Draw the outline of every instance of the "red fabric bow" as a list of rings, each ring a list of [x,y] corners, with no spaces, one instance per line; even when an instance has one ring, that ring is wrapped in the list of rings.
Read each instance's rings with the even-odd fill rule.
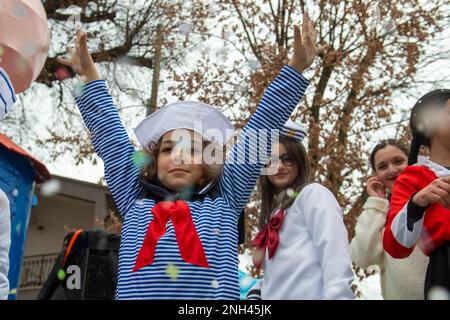
[[[174,227],[176,237],[181,256],[184,261],[196,265],[207,268],[209,267],[203,247],[192,220],[192,218],[189,207],[185,201],[179,200],[175,202],[160,202],[152,208],[153,219],[149,225],[141,248],[136,260],[133,272],[153,263],[156,246],[159,239],[165,234],[168,220],[170,218]]]
[[[252,242],[252,245],[256,248],[256,252],[253,258],[253,263],[257,268],[261,268],[264,258],[267,247],[269,258],[270,260],[275,253],[279,243],[279,231],[281,228],[284,216],[284,210],[280,209],[270,220],[268,224],[260,231]]]

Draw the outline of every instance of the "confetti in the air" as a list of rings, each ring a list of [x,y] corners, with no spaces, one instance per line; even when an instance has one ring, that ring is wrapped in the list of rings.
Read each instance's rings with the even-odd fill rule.
[[[84,87],[83,83],[79,82],[75,85],[73,93],[75,97],[78,97],[79,96],[83,93]]]
[[[240,85],[238,89],[241,94],[246,94],[249,90],[248,86],[244,85]]]
[[[59,180],[53,179],[49,181],[42,184],[41,189],[41,194],[46,197],[50,197],[55,195],[59,192],[61,188],[61,184]]]
[[[188,200],[192,199],[193,193],[194,191],[192,187],[187,187],[189,188],[186,188],[179,193],[179,198],[184,200]]]
[[[130,10],[136,9],[136,1],[130,0],[125,0],[124,6]]]
[[[38,45],[36,43],[29,41],[31,42],[28,42],[24,45],[23,50],[24,55],[29,56],[27,57],[32,57],[36,54],[39,49]]]
[[[13,188],[12,194],[15,198],[16,197],[19,195],[19,192],[17,188],[15,188],[14,190]]]
[[[381,19],[381,11],[378,5],[375,5],[372,10],[372,15],[375,20],[379,22]]]
[[[383,24],[382,31],[384,33],[389,33],[395,30],[395,23],[391,20],[387,21],[387,22]]]
[[[218,281],[214,279],[213,281],[212,279],[211,286],[215,289],[219,288],[219,281]]]
[[[13,15],[17,18],[23,18],[27,16],[27,9],[26,5],[22,4],[23,3],[19,3],[15,5],[13,9]]]
[[[38,205],[38,197],[35,195],[33,195],[32,204],[33,208],[34,207]]]
[[[298,196],[299,194],[299,193],[292,189],[288,189],[286,193],[287,193],[288,196],[294,198]]]
[[[14,61],[14,66],[17,72],[19,73],[23,73],[28,71],[28,67],[27,62],[23,59],[19,57]]]
[[[17,223],[15,227],[16,233],[19,234],[21,233],[21,223]]]
[[[431,300],[450,300],[450,292],[443,287],[437,286],[434,287],[432,287],[428,292],[428,299]]]
[[[179,268],[176,266],[172,264],[168,264],[168,266],[166,268],[166,274],[173,280],[171,281],[176,281],[178,277],[179,272]]]
[[[183,35],[187,36],[192,30],[192,24],[187,22],[182,22],[179,27],[179,30]]]
[[[142,208],[144,205],[144,201],[141,199],[137,200],[136,200],[135,204],[139,207]]]
[[[261,68],[261,65],[259,61],[255,60],[249,60],[248,63],[250,67],[253,71],[255,71]]]
[[[220,236],[220,230],[221,229],[218,228],[214,229],[214,234],[218,236],[219,234]]]
[[[249,277],[247,276],[240,279],[240,287],[244,287],[245,288],[249,287],[252,283],[252,279]]]
[[[66,278],[66,274],[64,270],[63,269],[59,269],[57,273],[57,278],[61,281],[62,281]]]
[[[68,25],[69,28],[78,29],[82,29],[83,26],[81,22],[81,16],[82,8],[75,5],[72,5],[67,8],[71,13],[71,14],[67,21]]]
[[[16,295],[17,293],[17,289],[15,288],[9,291],[10,296],[11,295]]]
[[[144,167],[151,164],[153,160],[151,156],[147,154],[143,151],[135,151],[133,155],[133,162],[135,166],[140,167]]]

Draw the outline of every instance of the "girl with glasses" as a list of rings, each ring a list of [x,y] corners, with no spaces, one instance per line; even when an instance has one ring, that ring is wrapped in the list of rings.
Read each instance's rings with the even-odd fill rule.
[[[262,204],[260,219],[261,230],[253,242],[255,249],[253,260],[255,267],[264,267],[264,278],[249,291],[247,299],[354,299],[351,287],[353,275],[346,230],[341,209],[332,193],[322,185],[312,182],[310,178],[310,167],[306,151],[300,140],[307,134],[303,129],[292,121],[288,121],[280,135],[279,143],[275,144],[267,167],[271,167],[273,172],[260,177],[259,185]]]

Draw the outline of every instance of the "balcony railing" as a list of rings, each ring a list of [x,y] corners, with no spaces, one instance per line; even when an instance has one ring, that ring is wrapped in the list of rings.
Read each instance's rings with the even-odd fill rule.
[[[54,254],[36,255],[32,256],[24,257],[21,274],[20,284],[19,289],[29,289],[33,288],[40,287],[44,284],[48,277],[59,254],[56,253]]]

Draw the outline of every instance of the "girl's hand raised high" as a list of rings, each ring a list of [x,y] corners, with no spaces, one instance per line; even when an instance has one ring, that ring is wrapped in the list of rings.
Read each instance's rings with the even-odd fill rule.
[[[302,72],[308,68],[312,64],[318,53],[322,51],[324,48],[317,49],[316,44],[318,33],[313,23],[309,18],[309,16],[305,13],[303,16],[302,31],[300,31],[300,27],[298,25],[294,25],[294,53],[288,65],[300,72]]]
[[[76,48],[74,49],[67,46],[67,51],[69,55],[69,59],[58,57],[57,61],[63,64],[72,68],[75,73],[81,76],[81,81],[86,83],[92,81],[100,79],[97,69],[93,60],[88,50],[87,45],[87,33],[82,31],[83,30],[78,29],[76,39]]]

